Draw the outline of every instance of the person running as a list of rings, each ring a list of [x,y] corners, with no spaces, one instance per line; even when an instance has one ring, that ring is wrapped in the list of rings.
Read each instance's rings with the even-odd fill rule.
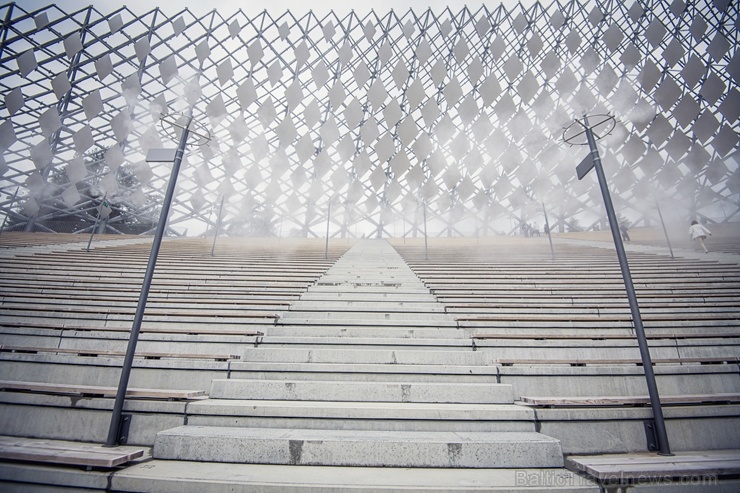
[[[704,250],[705,254],[709,252],[704,242],[707,236],[711,236],[712,234],[708,229],[697,221],[693,220],[689,229],[689,235],[692,240],[698,241],[700,245]]]
[[[619,226],[623,241],[627,241],[625,242],[631,241],[629,234],[629,229],[626,223],[622,222]]]

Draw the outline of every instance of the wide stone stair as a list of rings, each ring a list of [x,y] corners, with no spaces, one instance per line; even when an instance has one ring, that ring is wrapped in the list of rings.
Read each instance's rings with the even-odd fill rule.
[[[499,384],[483,353],[470,351],[469,340],[388,243],[380,240],[360,240],[285,313],[260,344],[246,350],[239,361],[232,364],[230,378],[213,380],[208,399],[189,403],[187,424],[158,433],[153,448],[154,463],[163,468],[161,461],[181,461],[313,466],[343,466],[399,468],[478,468],[483,469],[548,468],[570,475],[563,467],[563,456],[559,441],[536,431],[533,411],[515,404],[512,385]]]
[[[211,240],[173,239],[164,242],[137,350],[124,411],[129,426],[122,432],[121,447],[104,448],[112,405],[148,246],[132,239],[102,239],[88,252],[77,242],[42,243],[32,236],[28,246],[3,250],[2,309],[0,317],[0,360],[3,376],[0,406],[0,490],[17,491],[195,492],[312,491],[601,491],[615,476],[626,482],[622,491],[652,487],[669,477],[675,482],[689,474],[720,483],[718,491],[737,491],[739,409],[737,296],[740,277],[736,257],[671,258],[645,249],[629,251],[674,458],[650,453],[650,408],[645,395],[645,380],[612,251],[589,244],[557,244],[557,260],[553,260],[546,238],[434,239],[427,254],[423,240],[274,240],[221,239],[213,256]],[[629,484],[649,467],[658,483]]]

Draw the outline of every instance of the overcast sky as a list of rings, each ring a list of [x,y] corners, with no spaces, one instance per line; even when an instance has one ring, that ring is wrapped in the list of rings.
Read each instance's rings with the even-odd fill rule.
[[[101,13],[112,11],[124,4],[137,13],[146,13],[158,5],[166,15],[173,15],[186,7],[196,14],[202,14],[216,8],[225,14],[236,11],[240,9],[248,15],[257,14],[266,9],[273,13],[280,13],[289,10],[296,15],[312,10],[318,15],[332,10],[341,15],[353,10],[361,16],[373,9],[378,13],[388,11],[392,9],[402,13],[411,8],[418,13],[432,7],[433,12],[442,12],[447,6],[455,13],[466,5],[474,12],[484,4],[491,10],[503,3],[509,9],[521,2],[517,0],[484,1],[446,0],[322,0],[315,1],[297,0],[267,0],[263,1],[247,0],[217,0],[213,1],[199,0],[126,0],[122,2],[113,0],[56,0],[54,3],[67,12],[74,11],[92,3]],[[48,0],[17,0],[18,4],[30,11],[53,3]],[[528,7],[534,4],[537,0],[521,0],[522,4]]]

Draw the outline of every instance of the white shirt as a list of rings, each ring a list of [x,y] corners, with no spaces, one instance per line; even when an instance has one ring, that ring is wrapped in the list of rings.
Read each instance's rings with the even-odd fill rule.
[[[698,238],[704,236],[708,236],[712,233],[705,227],[701,224],[697,224],[690,225],[689,235],[693,241]]]

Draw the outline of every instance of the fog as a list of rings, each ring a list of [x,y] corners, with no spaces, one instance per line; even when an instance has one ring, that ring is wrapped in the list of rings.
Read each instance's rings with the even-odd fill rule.
[[[718,194],[724,177],[738,165],[730,158],[711,167],[715,176],[707,176],[697,144],[682,151],[681,129],[673,130],[676,146],[659,146],[671,136],[654,130],[659,107],[641,91],[641,66],[623,67],[618,54],[604,61],[591,49],[583,48],[578,57],[545,57],[541,37],[532,35],[519,47],[538,64],[525,64],[480,22],[454,28],[447,21],[424,32],[408,18],[384,33],[380,17],[370,17],[350,34],[336,16],[303,34],[295,23],[271,24],[260,32],[239,14],[200,38],[157,33],[142,56],[140,43],[135,55],[147,68],[139,80],[130,63],[112,76],[84,79],[72,94],[77,98],[99,89],[103,111],[94,113],[73,98],[80,124],[73,121],[52,148],[32,135],[33,125],[20,122],[35,111],[28,105],[14,118],[21,140],[11,146],[7,166],[28,176],[22,196],[28,215],[35,214],[34,207],[62,194],[61,187],[48,185],[49,170],[64,170],[71,183],[89,183],[88,197],[75,195],[71,185],[63,198],[67,205],[87,204],[106,196],[113,204],[141,204],[143,195],[156,196],[165,190],[171,165],[144,162],[148,149],[177,146],[179,135],[162,116],[193,112],[193,122],[169,224],[192,235],[213,232],[218,224],[225,234],[323,236],[328,223],[329,236],[420,235],[425,212],[430,236],[520,234],[522,223],[545,225],[544,210],[552,226],[562,230],[604,228],[605,210],[594,172],[579,181],[574,170],[590,151],[584,142],[566,142],[563,129],[588,116],[611,114],[616,122],[611,132],[597,135],[599,153],[619,217],[635,225],[655,222],[655,205],[665,203],[670,220],[683,221],[698,214],[719,220],[727,217],[728,194]],[[104,153],[103,170],[81,170],[74,160],[90,154],[80,143],[87,127],[94,129],[95,148]],[[112,33],[111,42],[124,40],[124,33]],[[44,80],[37,68],[28,77]]]

